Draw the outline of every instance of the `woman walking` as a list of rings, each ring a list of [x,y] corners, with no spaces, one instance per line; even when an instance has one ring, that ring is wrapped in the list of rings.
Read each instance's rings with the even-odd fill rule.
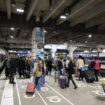
[[[74,81],[72,76],[74,73],[74,66],[73,62],[71,58],[69,58],[68,69],[68,80],[67,87],[69,87],[69,84],[70,80],[71,80],[74,86],[74,89],[78,88],[77,87],[76,83]]]
[[[39,59],[38,57],[36,60],[36,64],[35,62],[34,67],[33,75],[35,78],[35,82],[36,88],[39,92],[41,89],[41,83],[42,69],[42,63]]]

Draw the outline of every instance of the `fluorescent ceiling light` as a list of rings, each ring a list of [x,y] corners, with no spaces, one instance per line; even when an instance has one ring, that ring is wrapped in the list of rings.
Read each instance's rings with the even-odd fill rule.
[[[17,53],[15,52],[18,52],[14,50],[13,52]]]
[[[60,17],[61,19],[65,19],[68,18],[64,15],[61,15]]]
[[[14,50],[10,50],[8,51],[12,53],[13,51]]]
[[[13,0],[13,2],[11,2],[11,6],[14,7],[16,6],[16,4]]]
[[[105,49],[101,52],[105,53]]]
[[[44,30],[44,34],[45,33],[48,31]]]
[[[24,9],[18,9],[20,8],[16,9],[18,11],[16,12],[24,13]]]
[[[13,27],[11,27],[10,30],[15,30],[15,28]]]
[[[86,50],[83,52],[87,53],[90,52]]]
[[[14,38],[14,36],[10,36],[10,38]]]
[[[92,52],[98,52],[94,50],[93,50]]]
[[[92,36],[93,35],[89,34],[88,37],[91,38]]]

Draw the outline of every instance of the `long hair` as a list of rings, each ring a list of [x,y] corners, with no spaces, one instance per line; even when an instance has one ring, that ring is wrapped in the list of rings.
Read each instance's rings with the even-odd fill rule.
[[[41,71],[42,71],[42,67],[40,62],[36,63],[38,64],[38,70]]]
[[[73,61],[71,57],[69,57],[69,61],[72,62]]]
[[[40,61],[38,57],[36,60],[38,66],[38,70],[41,71],[42,71],[42,66]]]

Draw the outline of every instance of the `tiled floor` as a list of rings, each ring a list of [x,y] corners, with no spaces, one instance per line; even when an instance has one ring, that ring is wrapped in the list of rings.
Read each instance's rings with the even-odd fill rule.
[[[74,91],[72,83],[70,83],[70,87],[65,89],[61,89],[58,83],[56,82],[55,84],[54,80],[54,77],[52,76],[46,76],[46,83],[45,87],[42,87],[42,91],[39,92],[35,90],[35,92],[33,96],[27,96],[25,93],[26,87],[28,82],[30,82],[30,79],[19,79],[17,75],[17,77],[16,82],[17,80],[17,84],[12,86],[13,87],[9,86],[12,85],[8,83],[8,80],[4,80],[4,76],[3,74],[0,78],[0,105],[56,105],[54,104],[59,105],[105,105],[105,94],[101,86],[102,80],[100,79],[101,80],[97,83],[98,82],[92,83],[87,83],[84,81],[78,81],[77,78],[74,78],[76,83],[78,86],[79,87],[75,90]],[[9,94],[4,94],[5,92],[6,91],[12,92]],[[4,102],[2,101],[6,101],[6,103]]]

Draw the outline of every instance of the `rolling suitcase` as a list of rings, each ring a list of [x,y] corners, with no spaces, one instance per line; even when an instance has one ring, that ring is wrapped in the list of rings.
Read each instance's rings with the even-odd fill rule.
[[[29,94],[34,94],[35,84],[30,82],[30,83],[27,84],[26,93]]]
[[[86,82],[90,83],[95,81],[95,76],[93,71],[89,70],[87,71],[83,71],[83,75],[86,81]]]
[[[59,81],[61,89],[62,88],[66,88],[67,86],[67,79],[66,81],[67,78],[63,76],[60,76],[60,80]]]

